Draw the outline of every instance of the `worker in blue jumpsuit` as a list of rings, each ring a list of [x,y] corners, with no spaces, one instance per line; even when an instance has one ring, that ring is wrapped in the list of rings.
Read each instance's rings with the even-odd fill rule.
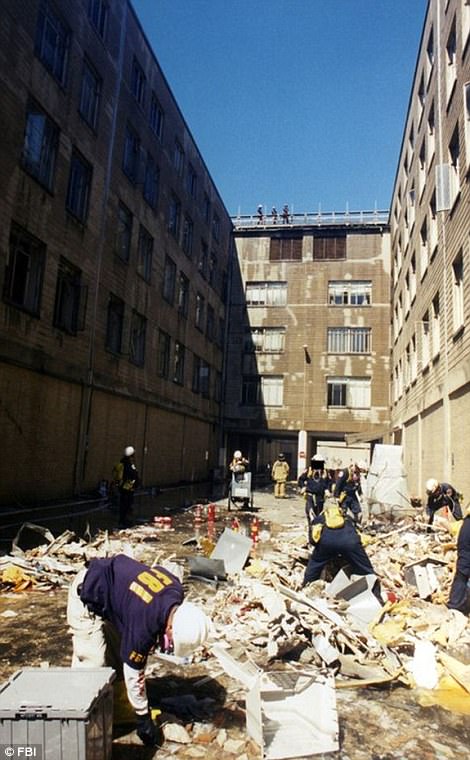
[[[334,495],[340,502],[346,513],[349,510],[352,514],[354,522],[360,523],[362,516],[362,508],[358,497],[362,495],[360,472],[359,468],[355,465],[349,465],[337,482],[335,488]]]
[[[359,535],[351,519],[345,516],[341,527],[329,528],[326,523],[325,513],[315,518],[312,531],[314,540],[318,537],[315,547],[308,561],[303,581],[303,586],[320,578],[322,570],[328,562],[340,556],[349,563],[354,574],[360,575],[375,574],[372,564],[363,546]],[[316,537],[315,533],[315,526],[320,526]]]
[[[460,495],[453,486],[447,483],[441,483],[432,477],[426,483],[427,503],[428,525],[432,525],[434,520],[435,513],[442,508],[447,507],[456,520],[462,520],[462,512],[460,504]]]
[[[305,511],[307,519],[308,527],[309,544],[312,544],[311,535],[311,527],[316,516],[320,514],[323,509],[325,498],[331,490],[333,484],[324,467],[325,463],[323,458],[316,454],[310,461],[310,466],[302,472],[298,479],[298,484],[301,489],[301,493],[305,494]]]
[[[458,535],[457,546],[457,560],[455,573],[450,592],[449,599],[447,604],[448,608],[458,610],[463,613],[468,612],[469,607],[468,602],[468,582],[470,578],[470,512],[469,510],[464,518]]]

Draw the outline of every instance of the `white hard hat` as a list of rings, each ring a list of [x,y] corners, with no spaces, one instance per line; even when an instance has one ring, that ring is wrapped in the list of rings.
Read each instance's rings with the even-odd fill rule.
[[[426,486],[425,484],[426,492],[431,493],[432,493],[436,490],[439,485],[438,481],[436,479],[432,478],[426,481]]]
[[[324,462],[325,460],[324,456],[320,455],[322,454],[317,453],[312,457],[312,461],[319,461]]]
[[[183,657],[188,656],[206,641],[211,631],[212,625],[210,618],[197,606],[193,603],[186,601],[178,606],[174,614],[172,623],[174,652],[176,656]]]
[[[124,456],[128,457],[133,455],[135,452],[135,451],[134,447],[130,446],[129,446],[125,448],[124,452]]]
[[[240,450],[236,450],[233,455],[235,459],[242,458],[242,452]]]

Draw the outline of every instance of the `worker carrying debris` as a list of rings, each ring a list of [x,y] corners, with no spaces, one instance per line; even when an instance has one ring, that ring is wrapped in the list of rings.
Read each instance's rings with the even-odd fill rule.
[[[470,578],[470,506],[468,508],[458,533],[457,546],[457,560],[455,573],[450,591],[449,598],[447,605],[449,609],[455,609],[465,614],[469,612],[468,586],[467,585]]]
[[[453,486],[447,483],[439,483],[436,479],[432,478],[426,481],[426,491],[428,498],[427,502],[428,524],[432,525],[434,520],[434,516],[437,511],[442,508],[447,507],[457,521],[462,519],[462,512],[460,504],[460,495]]]
[[[155,746],[157,739],[157,729],[150,715],[145,683],[145,668],[148,655],[157,646],[180,657],[188,656],[208,638],[212,621],[193,603],[184,600],[183,586],[175,576],[161,566],[149,567],[125,555],[120,554],[112,558],[91,559],[89,567],[80,570],[69,589],[67,617],[73,639],[72,667],[102,667],[107,664],[116,670],[118,679],[124,678],[128,699],[137,716],[137,734],[144,744]]]
[[[337,481],[334,492],[336,498],[338,498],[345,511],[349,510],[352,514],[354,522],[360,523],[362,518],[362,510],[359,497],[362,495],[361,476],[359,467],[355,464],[350,464]]]
[[[315,518],[312,528],[312,540],[315,546],[307,565],[303,581],[303,586],[320,578],[322,570],[328,562],[340,556],[350,564],[353,573],[359,575],[376,574],[368,556],[361,542],[360,536],[351,518],[345,515],[343,510],[336,499],[326,501],[323,512]],[[381,594],[377,583],[374,589],[374,593]]]

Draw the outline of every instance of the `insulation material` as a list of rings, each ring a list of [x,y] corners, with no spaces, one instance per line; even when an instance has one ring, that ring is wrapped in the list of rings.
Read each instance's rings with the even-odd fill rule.
[[[369,472],[363,483],[363,493],[371,505],[378,503],[383,506],[405,508],[410,506],[406,475],[402,460],[402,447],[398,445],[377,444],[374,449]]]

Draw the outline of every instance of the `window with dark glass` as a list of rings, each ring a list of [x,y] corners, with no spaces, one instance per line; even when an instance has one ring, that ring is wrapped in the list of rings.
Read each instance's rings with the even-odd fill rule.
[[[176,238],[178,238],[180,226],[181,218],[181,204],[178,198],[173,194],[172,194],[170,198],[169,206],[168,227],[169,232]]]
[[[97,124],[100,98],[101,92],[101,79],[89,62],[85,60],[83,66],[81,89],[80,95],[79,112],[82,117],[91,128],[95,129]]]
[[[81,222],[85,222],[88,214],[89,202],[91,188],[92,172],[91,165],[74,149],[72,153],[69,180],[66,201],[66,208],[72,214]]]
[[[313,260],[325,260],[346,259],[346,235],[343,236],[314,237],[313,244]]]
[[[201,293],[197,293],[196,296],[195,324],[198,329],[202,331],[204,327],[205,300]]]
[[[207,307],[206,334],[207,338],[213,342],[215,335],[215,315],[214,308],[209,303]]]
[[[168,380],[169,375],[170,359],[170,352],[171,340],[170,335],[160,329],[159,331],[158,344],[158,348],[157,371],[159,376]]]
[[[164,112],[155,94],[153,92],[150,105],[149,122],[151,128],[161,143],[163,139],[164,117]]]
[[[129,209],[120,201],[118,209],[118,215],[116,235],[116,253],[123,261],[128,262],[130,255],[131,240],[132,234],[133,216]]]
[[[145,317],[137,312],[133,311],[131,319],[130,331],[129,360],[134,364],[138,366],[143,366],[145,361],[145,351],[146,333],[147,321]]]
[[[43,110],[32,101],[28,106],[22,155],[22,164],[26,171],[49,190],[52,190],[58,147],[59,129]]]
[[[154,239],[142,224],[139,231],[138,254],[137,271],[147,282],[151,282],[152,262]]]
[[[195,198],[197,194],[197,174],[194,168],[190,162],[187,170],[187,191],[189,195],[193,198]]]
[[[176,264],[171,258],[167,256],[165,262],[163,285],[163,298],[168,302],[172,304],[174,303],[176,278]]]
[[[107,0],[88,0],[88,16],[93,25],[101,38],[105,39],[108,20],[109,8],[109,4]]]
[[[159,170],[153,158],[150,153],[148,153],[146,163],[143,190],[143,197],[152,208],[155,208],[158,200],[159,178]]]
[[[201,373],[200,375],[201,367],[201,358],[194,354],[193,359],[192,387],[192,391],[195,393],[200,393],[200,383]]]
[[[124,144],[123,165],[123,171],[131,181],[135,183],[137,181],[138,175],[140,151],[140,139],[134,130],[128,125],[126,131]]]
[[[132,65],[131,82],[131,90],[139,105],[143,108],[145,104],[146,83],[146,79],[144,71],[138,60],[134,57]]]
[[[175,344],[174,354],[173,377],[173,381],[178,384],[183,385],[184,383],[184,374],[185,352],[185,348],[180,342],[176,341]]]
[[[209,259],[209,252],[207,244],[203,241],[201,241],[200,257],[198,264],[198,268],[203,277],[207,278],[208,265]]]
[[[208,266],[208,281],[211,286],[214,287],[216,286],[217,276],[217,257],[214,251],[212,251],[209,257]]]
[[[270,261],[278,261],[282,260],[291,261],[302,261],[302,246],[303,238],[302,234],[291,234],[288,236],[282,236],[280,235],[271,237],[270,241],[269,258]]]
[[[192,254],[193,238],[193,233],[194,227],[192,219],[186,215],[184,219],[183,227],[182,244],[182,248],[185,254],[190,258]]]
[[[65,83],[70,36],[69,30],[57,14],[53,5],[49,0],[41,0],[38,17],[35,50],[36,54],[46,68],[57,81],[62,85]]]
[[[55,327],[71,335],[75,335],[79,331],[84,329],[87,298],[87,288],[82,282],[82,274],[80,270],[61,256],[58,269],[53,323]]]
[[[210,199],[207,193],[204,193],[203,208],[203,213],[204,221],[208,224],[209,224],[211,211],[211,204]]]
[[[125,303],[119,298],[110,293],[108,304],[107,317],[106,344],[106,348],[113,353],[117,354],[121,354],[123,331]]]
[[[185,156],[183,148],[181,144],[178,140],[175,140],[173,159],[174,168],[179,176],[183,175],[184,161],[184,156]]]
[[[17,224],[12,223],[10,232],[8,261],[5,274],[3,297],[5,301],[36,316],[39,316],[41,294],[46,254],[46,245]]]
[[[213,238],[217,241],[219,240],[220,236],[220,219],[218,215],[214,211],[212,222],[212,230]]]
[[[179,313],[183,315],[181,316],[187,317],[188,313],[189,301],[189,279],[181,271],[179,275],[178,292],[178,303],[177,305]]]
[[[210,392],[210,368],[209,364],[205,361],[201,359],[200,376],[200,389],[201,395],[205,398],[209,398]]]

